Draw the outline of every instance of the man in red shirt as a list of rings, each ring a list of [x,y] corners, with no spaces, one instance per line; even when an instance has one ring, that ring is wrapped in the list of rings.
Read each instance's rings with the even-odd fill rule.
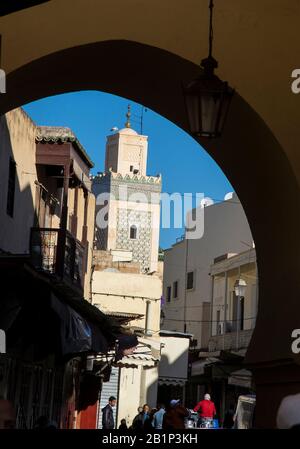
[[[216,410],[215,405],[213,401],[211,401],[211,398],[209,394],[205,394],[204,399],[197,404],[194,409],[195,412],[198,412],[199,415],[198,426],[209,419],[211,422],[216,414]]]

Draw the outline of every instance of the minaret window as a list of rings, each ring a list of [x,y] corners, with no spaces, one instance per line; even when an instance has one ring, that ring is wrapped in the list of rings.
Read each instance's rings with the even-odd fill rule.
[[[137,239],[137,227],[134,225],[133,224],[130,228],[130,239]]]

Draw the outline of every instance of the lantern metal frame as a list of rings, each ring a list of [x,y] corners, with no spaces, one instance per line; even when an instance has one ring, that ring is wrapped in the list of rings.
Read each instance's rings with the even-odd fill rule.
[[[210,0],[209,6],[210,12],[209,39],[209,52],[208,57],[202,60],[200,66],[202,70],[198,77],[187,85],[183,85],[183,91],[186,109],[190,130],[192,134],[198,137],[202,137],[215,138],[221,136],[223,131],[229,108],[234,91],[226,81],[222,81],[215,75],[214,71],[218,66],[218,62],[212,57],[213,28],[212,24],[213,14],[213,0]]]

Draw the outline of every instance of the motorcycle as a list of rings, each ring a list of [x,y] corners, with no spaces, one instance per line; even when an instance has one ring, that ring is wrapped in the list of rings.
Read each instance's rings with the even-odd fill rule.
[[[199,426],[200,428],[209,429],[213,429],[214,427],[214,420],[211,418],[201,418],[200,426]]]

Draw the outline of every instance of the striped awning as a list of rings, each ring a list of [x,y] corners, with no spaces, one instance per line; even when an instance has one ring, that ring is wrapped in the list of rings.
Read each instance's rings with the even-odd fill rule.
[[[145,346],[141,344],[139,344],[136,349],[134,353],[130,355],[122,357],[122,359],[117,362],[117,365],[121,367],[136,367],[140,366],[149,367],[153,367],[158,364],[159,359],[155,358],[152,353],[151,348]]]

